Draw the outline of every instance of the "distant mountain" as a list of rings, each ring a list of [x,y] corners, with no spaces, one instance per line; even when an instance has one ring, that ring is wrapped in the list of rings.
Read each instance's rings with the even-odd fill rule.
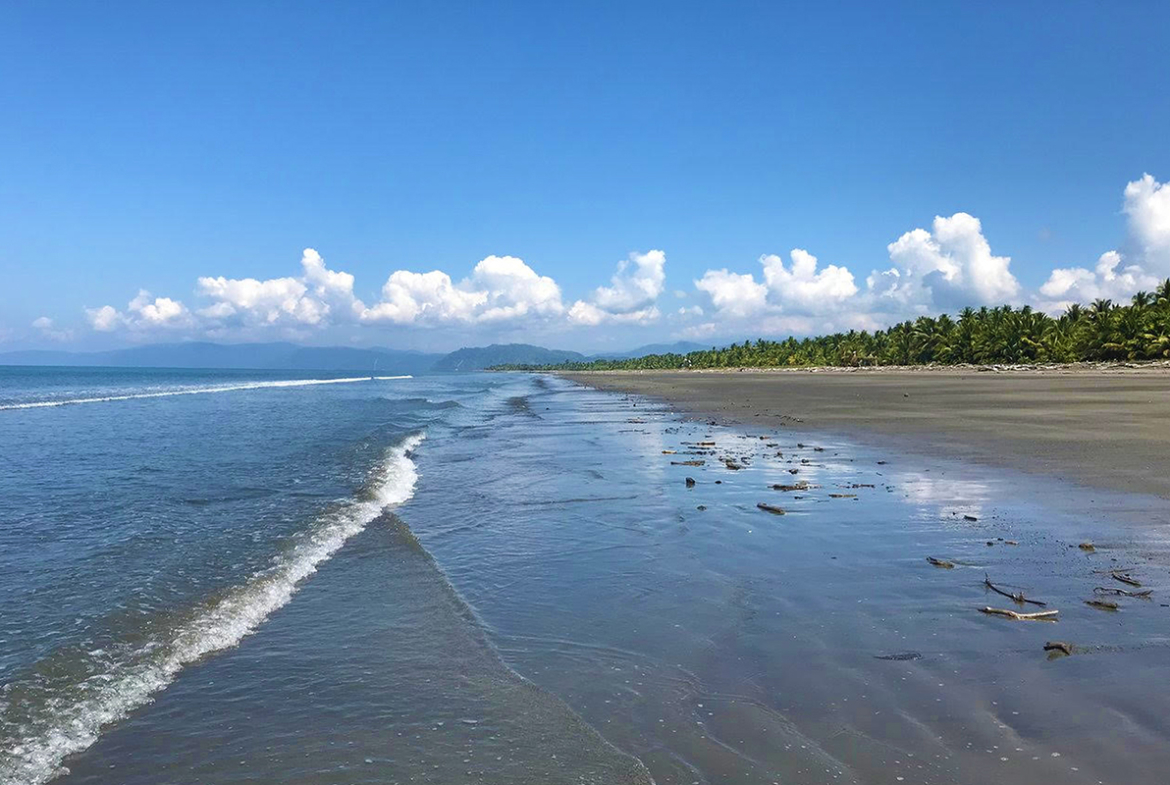
[[[555,364],[567,361],[581,361],[586,359],[582,353],[563,350],[554,350],[527,344],[495,344],[485,347],[472,347],[462,348],[445,356],[434,365],[432,371],[473,371],[504,364],[529,365],[540,365]]]
[[[677,354],[684,355],[691,352],[712,348],[708,345],[685,341],[680,341],[673,343],[648,344],[625,352],[603,352],[592,355],[587,359],[625,359],[641,357],[649,355]]]
[[[328,347],[305,347],[285,342],[232,344],[201,342],[154,344],[101,352],[78,352],[35,350],[0,353],[0,365],[96,366],[351,371],[364,373],[417,374],[433,371],[474,371],[498,365],[546,365],[597,359],[628,359],[652,354],[685,353],[710,347],[696,343],[683,341],[669,344],[651,344],[625,352],[600,353],[588,357],[575,351],[557,350],[526,344],[495,344],[484,347],[465,347],[446,355],[378,348]]]
[[[330,347],[303,347],[288,343],[221,344],[205,342],[191,342],[174,344],[156,344],[109,351],[87,353],[33,350],[0,354],[0,365],[51,365],[247,369],[347,371],[374,372],[393,374],[414,374],[428,371],[443,355],[378,348]]]

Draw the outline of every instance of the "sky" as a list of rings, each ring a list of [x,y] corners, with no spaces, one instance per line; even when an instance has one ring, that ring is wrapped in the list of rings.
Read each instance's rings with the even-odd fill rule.
[[[92,349],[184,340],[269,341],[442,350],[506,340],[596,352],[676,339],[709,343],[876,327],[972,305],[1028,304],[1056,314],[1071,301],[1122,300],[1170,275],[1170,82],[1166,54],[1170,4],[1163,2],[590,2],[347,2],[57,3],[11,0],[0,5],[0,351],[29,348]]]

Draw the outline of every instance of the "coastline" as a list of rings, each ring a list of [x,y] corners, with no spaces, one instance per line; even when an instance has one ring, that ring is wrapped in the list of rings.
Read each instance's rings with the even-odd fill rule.
[[[558,376],[600,389],[655,397],[690,415],[741,425],[788,426],[835,433],[895,448],[1057,477],[1092,487],[1170,498],[1170,369],[1164,365],[1111,367],[1091,366],[956,368],[809,369],[557,372]]]

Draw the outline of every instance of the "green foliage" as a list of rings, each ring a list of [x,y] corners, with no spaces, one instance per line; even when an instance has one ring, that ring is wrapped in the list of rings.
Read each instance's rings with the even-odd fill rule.
[[[1088,307],[1075,304],[1057,319],[1027,307],[965,308],[955,320],[945,314],[936,318],[923,316],[876,332],[855,331],[811,338],[749,342],[683,354],[655,354],[636,358],[569,362],[553,365],[497,365],[498,370],[635,370],[739,367],[824,366],[856,367],[865,366],[943,364],[1019,364],[1170,359],[1170,278],[1152,293],[1138,292],[1127,306],[1100,299]]]

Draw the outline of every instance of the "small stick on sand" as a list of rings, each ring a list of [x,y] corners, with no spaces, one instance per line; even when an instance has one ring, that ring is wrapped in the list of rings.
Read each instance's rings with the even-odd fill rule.
[[[1037,612],[1033,613],[1020,613],[1015,611],[987,607],[978,609],[985,614],[1001,616],[1015,620],[1057,621],[1057,616],[1060,611],[1054,610]]]
[[[1152,590],[1148,589],[1136,592],[1130,591],[1124,589],[1108,587],[1096,587],[1092,590],[1097,593],[1148,599],[1152,594]]]
[[[1122,568],[1112,567],[1110,568],[1093,570],[1093,574],[1110,575],[1117,573],[1128,573],[1138,569],[1138,567],[1128,568]]]
[[[952,569],[956,566],[951,562],[933,557],[926,557],[926,560],[931,564],[937,567],[948,569]]]
[[[988,576],[985,575],[985,586],[998,594],[1009,598],[1020,604],[1031,604],[1046,608],[1046,603],[1026,598],[1022,591],[1014,594],[1003,590],[996,586],[990,581]]]
[[[764,503],[758,503],[757,508],[776,515],[786,515],[785,511],[781,508]]]
[[[1117,572],[1109,573],[1117,581],[1136,587],[1141,587],[1142,584],[1138,581],[1127,575],[1121,574]]]
[[[1119,605],[1115,602],[1095,599],[1093,600],[1086,600],[1084,604],[1101,610],[1114,611],[1119,610]]]

